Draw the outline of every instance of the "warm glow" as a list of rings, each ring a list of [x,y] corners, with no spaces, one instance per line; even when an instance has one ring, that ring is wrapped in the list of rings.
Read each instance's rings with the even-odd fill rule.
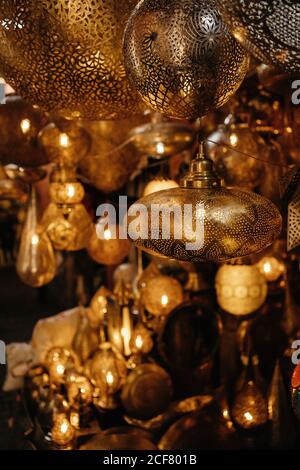
[[[272,268],[270,263],[269,262],[265,262],[263,265],[263,269],[264,273],[270,273]]]
[[[68,147],[69,145],[69,136],[66,134],[64,133],[60,135],[60,146],[63,147]]]
[[[67,196],[70,198],[74,197],[75,193],[75,189],[74,185],[70,184],[72,185],[68,185],[67,188]]]
[[[233,133],[230,136],[230,143],[232,146],[236,146],[238,142],[238,138],[237,134]]]
[[[31,124],[29,119],[23,119],[20,124],[21,129],[24,134],[25,134],[30,130]]]
[[[104,239],[107,240],[111,240],[112,236],[111,231],[108,229],[107,228],[104,232]]]
[[[246,419],[246,420],[250,422],[253,421],[253,417],[251,413],[250,412],[246,412],[245,411],[244,416]]]
[[[63,364],[57,364],[56,369],[56,370],[59,375],[63,375],[65,371],[65,368]]]
[[[135,344],[138,349],[141,349],[143,346],[143,339],[141,335],[137,335],[136,339],[135,340]]]
[[[62,434],[66,434],[67,433],[69,428],[69,424],[67,420],[66,420],[62,422],[61,427],[60,429]]]
[[[35,246],[38,245],[39,241],[39,235],[37,234],[33,234],[31,238],[31,245]]]
[[[165,150],[165,147],[163,143],[161,142],[160,142],[156,144],[156,148],[157,154],[163,154]]]
[[[108,385],[112,385],[114,382],[114,377],[111,371],[108,371],[106,374],[106,381]]]
[[[163,306],[167,306],[169,302],[169,299],[167,295],[165,294],[163,295],[162,295],[161,299],[161,303]]]

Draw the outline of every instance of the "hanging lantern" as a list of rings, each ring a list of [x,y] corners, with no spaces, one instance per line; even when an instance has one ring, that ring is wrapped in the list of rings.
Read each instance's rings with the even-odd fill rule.
[[[255,266],[249,265],[224,265],[218,270],[215,282],[218,302],[222,309],[231,314],[236,315],[247,315],[259,309],[265,302],[268,290],[265,278]]]
[[[129,134],[135,147],[141,154],[157,158],[161,158],[178,154],[192,147],[195,140],[195,129],[190,125],[184,123],[170,122],[165,122],[155,114],[151,123],[134,128]]]
[[[93,397],[93,387],[89,380],[85,376],[78,375],[72,382],[67,385],[67,392],[68,400],[71,406],[75,409],[79,409],[92,403]]]
[[[6,81],[28,101],[39,106],[47,111],[72,119],[80,118],[91,119],[112,119],[138,112],[138,99],[128,84],[124,71],[122,52],[122,40],[124,28],[129,14],[138,1],[132,0],[116,4],[115,0],[90,0],[83,2],[70,2],[63,0],[47,0],[42,3],[35,0],[27,0],[21,4],[12,0],[1,1],[0,11],[1,39],[0,67]]]
[[[87,314],[90,324],[94,328],[99,328],[100,324],[104,322],[107,316],[110,315],[113,310],[117,307],[115,299],[114,300],[113,295],[105,286],[101,286],[95,294],[92,299],[90,303],[89,309],[87,310]]]
[[[144,197],[159,191],[166,190],[179,187],[178,183],[175,181],[171,179],[160,178],[156,178],[148,183],[147,183],[146,187],[145,187],[143,195]]]
[[[25,223],[22,234],[17,260],[16,269],[18,274],[24,283],[34,287],[40,287],[51,282],[54,278],[56,273],[56,259],[53,248],[47,234],[38,223],[38,213],[36,193],[34,189],[32,190]]]
[[[44,364],[48,370],[51,381],[56,384],[64,383],[65,376],[68,369],[72,369],[79,366],[79,361],[76,354],[65,348],[57,347],[52,347],[48,352],[45,359]]]
[[[183,290],[179,282],[175,279],[168,276],[158,275],[148,281],[141,293],[142,297],[142,301],[147,311],[154,316],[166,316],[175,308],[183,302]]]
[[[248,189],[252,189],[259,185],[264,175],[264,164],[259,160],[242,155],[240,152],[252,155],[263,160],[268,159],[268,148],[261,137],[250,130],[247,124],[233,124],[223,126],[219,126],[218,130],[208,137],[208,141],[212,141],[216,143],[209,142],[208,149],[210,158],[213,160],[217,172],[225,181],[226,185],[231,186],[235,186]]]
[[[236,393],[230,410],[232,418],[236,425],[245,430],[252,430],[257,428],[266,424],[268,420],[268,406],[266,398],[264,395],[260,374],[259,376],[257,367],[254,363],[254,359],[250,357],[247,361],[245,368],[240,377],[236,385]]]
[[[75,430],[71,424],[69,419],[66,414],[58,414],[55,419],[51,432],[51,436],[52,442],[60,447],[65,448],[72,448],[72,444],[75,438]]]
[[[57,205],[53,203],[50,203],[43,215],[42,222],[53,245],[58,250],[76,251],[86,248],[92,232],[92,225],[90,217],[85,208],[82,204],[66,205]]]
[[[223,262],[230,259],[243,257],[260,251],[272,243],[279,236],[281,229],[281,217],[279,211],[273,203],[255,193],[233,189],[222,188],[220,179],[214,171],[212,161],[207,159],[201,146],[199,155],[191,164],[190,171],[183,180],[180,188],[162,191],[143,198],[129,208],[128,231],[137,246],[152,254],[157,254],[184,261],[190,261],[194,262],[205,261]]]
[[[277,0],[270,0],[266,2],[262,2],[258,0],[250,2],[243,0],[220,0],[218,3],[225,19],[228,23],[234,36],[248,51],[265,64],[269,64],[287,71],[296,72],[300,71],[300,37],[299,33],[300,5],[297,1]]]
[[[18,96],[13,95],[5,98],[4,102],[0,103],[0,162],[5,165],[10,163],[26,167],[34,167],[46,164],[48,163],[48,157],[39,144],[38,139],[38,134],[47,122],[47,118],[41,112],[24,101]]]
[[[84,126],[86,130],[92,138],[92,146],[88,155],[84,158],[80,164],[80,170],[83,176],[94,186],[102,192],[109,193],[119,190],[128,180],[131,174],[136,168],[140,158],[135,148],[132,144],[132,140],[129,136],[129,132],[138,122],[135,118],[130,120],[112,121],[84,122]]]
[[[152,349],[154,344],[150,332],[142,323],[138,323],[134,328],[130,341],[130,348],[133,354],[138,355],[146,355],[150,353]]]
[[[122,356],[113,349],[109,343],[106,343],[101,346],[99,351],[95,355],[92,360],[91,367],[91,373],[92,379],[99,391],[99,397],[94,403],[101,408],[107,409],[116,408],[116,402],[113,396],[118,392],[125,382],[127,372],[126,363]]]
[[[258,269],[265,278],[267,282],[272,282],[276,281],[284,274],[285,270],[285,266],[283,261],[281,261],[274,256],[264,256],[257,264]]]
[[[50,161],[57,165],[74,166],[83,158],[87,155],[91,145],[91,138],[85,129],[72,121],[62,124],[61,128],[57,127],[57,124],[51,123],[44,128],[39,134],[39,141],[48,157]]]
[[[113,228],[108,228],[103,232],[103,237],[99,238],[96,228],[93,231],[88,244],[87,250],[89,255],[95,262],[109,266],[113,266],[119,264],[128,256],[130,248],[130,243],[128,239],[123,239],[119,238],[119,227],[117,226]]]
[[[183,3],[178,0],[145,0],[139,3],[129,19],[125,32],[124,47],[126,71],[130,82],[136,88],[147,105],[157,111],[176,118],[198,118],[217,108],[223,106],[239,87],[245,76],[249,65],[248,57],[244,51],[230,34],[218,11],[214,0],[187,0]]]

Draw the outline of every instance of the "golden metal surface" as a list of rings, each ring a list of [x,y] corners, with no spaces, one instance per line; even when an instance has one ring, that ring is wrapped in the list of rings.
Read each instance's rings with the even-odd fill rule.
[[[214,0],[200,0],[196,2],[192,0],[145,0],[140,2],[130,17],[125,32],[124,47],[126,72],[130,83],[137,89],[145,103],[156,111],[178,118],[196,118],[224,105],[235,92],[243,80],[247,71],[249,62],[247,54],[230,34],[218,11]]]
[[[124,27],[130,13],[138,0],[129,0],[122,2],[115,0],[72,0],[26,0],[21,2],[12,0],[2,0],[0,7],[0,66],[1,74],[11,86],[30,102],[38,105],[46,110],[71,119],[77,118],[94,119],[115,119],[120,116],[129,115],[138,111],[138,98],[129,85],[127,81],[123,64],[122,41]]]

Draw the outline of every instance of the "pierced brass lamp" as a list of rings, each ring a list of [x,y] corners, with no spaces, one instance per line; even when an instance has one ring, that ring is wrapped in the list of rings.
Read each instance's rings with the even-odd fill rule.
[[[83,1],[55,0],[25,0],[21,1],[9,0],[2,0],[0,6],[0,70],[6,81],[29,102],[38,105],[47,111],[71,119],[83,118],[88,119],[115,119],[138,112],[139,102],[137,95],[131,88],[125,75],[122,52],[122,41],[124,26],[132,9],[136,6],[137,0],[128,0],[124,2],[116,2],[116,0],[87,0]]]
[[[226,21],[227,21],[233,34],[239,42],[257,58],[266,64],[273,65],[289,72],[298,72],[300,69],[300,28],[299,24],[300,16],[300,5],[298,1],[278,0],[269,0],[264,2],[257,0],[250,2],[243,0],[219,0],[218,3]]]
[[[137,6],[130,17],[125,30],[124,49],[126,71],[130,83],[135,87],[146,104],[154,110],[179,119],[188,118],[196,118],[224,105],[240,86],[247,72],[249,60],[244,50],[231,35],[218,10],[215,0],[149,0],[143,0]]]
[[[202,262],[208,261],[221,262],[242,257],[258,252],[272,243],[280,234],[282,221],[279,211],[273,203],[261,196],[252,192],[223,188],[220,179],[214,169],[213,162],[206,157],[202,143],[196,159],[191,162],[190,170],[181,183],[181,187],[152,194],[141,199],[129,209],[129,234],[137,246],[149,253],[165,256],[183,261]],[[141,214],[141,205],[144,209]],[[155,214],[152,208],[156,208]],[[137,226],[139,230],[134,231]]]

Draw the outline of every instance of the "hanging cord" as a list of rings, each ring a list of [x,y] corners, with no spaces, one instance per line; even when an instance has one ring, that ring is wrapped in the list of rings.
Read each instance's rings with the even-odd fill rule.
[[[220,147],[224,147],[228,149],[246,157],[251,158],[268,165],[275,166],[281,168],[290,169],[292,166],[280,164],[263,159],[257,157],[248,153],[241,151],[227,144],[214,141],[206,138],[205,141],[211,143]],[[104,154],[104,156],[109,156],[120,151],[135,140],[135,136],[132,136],[126,140],[116,147],[110,151]],[[167,159],[167,157],[159,160],[149,165],[149,169],[150,168],[162,165]]]
[[[227,144],[223,143],[219,143],[214,141],[210,139],[206,139],[207,142],[214,144],[218,146],[222,146],[227,148],[239,154],[256,160],[263,163],[281,168],[283,168],[290,169],[291,167],[292,166],[280,164],[256,157],[256,156],[241,151]]]

